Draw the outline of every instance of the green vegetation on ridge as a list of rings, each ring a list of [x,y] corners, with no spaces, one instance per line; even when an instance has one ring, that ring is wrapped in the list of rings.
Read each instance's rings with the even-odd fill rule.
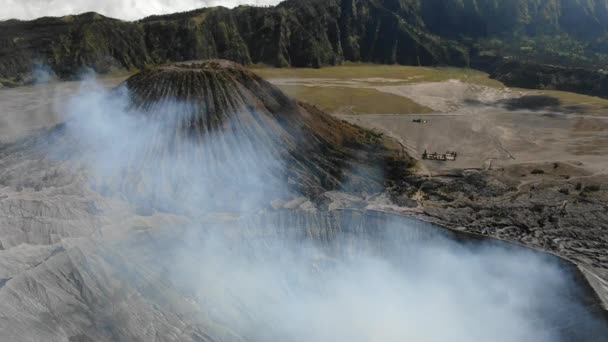
[[[597,73],[608,60],[608,0],[297,0],[288,0],[274,7],[241,6],[233,9],[217,7],[167,15],[152,16],[135,22],[127,22],[109,18],[93,13],[57,18],[46,17],[31,21],[8,20],[0,23],[0,78],[5,85],[19,85],[34,81],[33,70],[38,66],[47,67],[55,75],[63,79],[73,78],[88,67],[102,74],[117,69],[141,69],[147,66],[179,61],[216,58],[227,59],[244,64],[263,64],[281,67],[319,67],[354,62],[424,66],[469,66],[486,71],[499,80],[511,86],[577,91],[593,95],[608,96],[608,79]],[[553,64],[590,70],[565,73],[559,70],[538,67],[539,64]],[[504,56],[527,64],[504,67]]]

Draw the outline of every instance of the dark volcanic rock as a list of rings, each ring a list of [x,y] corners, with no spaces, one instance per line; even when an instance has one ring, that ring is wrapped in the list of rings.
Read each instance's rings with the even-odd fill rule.
[[[162,122],[162,129],[173,132],[166,144],[173,149],[169,154],[174,155],[180,151],[179,145],[185,142],[205,144],[214,135],[222,139],[224,144],[210,144],[208,148],[186,149],[187,153],[201,154],[187,157],[211,162],[218,159],[230,160],[237,146],[254,146],[256,150],[264,151],[281,161],[287,170],[286,178],[299,192],[312,197],[329,190],[380,191],[405,175],[414,162],[397,143],[376,133],[360,128],[334,118],[313,106],[297,102],[286,96],[276,87],[235,63],[222,60],[213,60],[170,65],[144,71],[128,79],[124,84],[129,93],[132,108]],[[166,106],[168,102],[176,102],[177,105]],[[162,154],[154,150],[153,155]]]
[[[436,177],[429,179],[409,176],[402,189],[419,189],[422,197],[421,202],[425,215],[435,221],[456,229],[515,242],[559,255],[575,262],[583,268],[604,280],[608,281],[608,190],[604,185],[608,179],[605,175],[592,175],[580,168],[564,163],[545,163],[536,165],[517,165],[498,170],[484,171],[471,171],[460,177]],[[608,294],[601,286],[597,288],[607,303]]]

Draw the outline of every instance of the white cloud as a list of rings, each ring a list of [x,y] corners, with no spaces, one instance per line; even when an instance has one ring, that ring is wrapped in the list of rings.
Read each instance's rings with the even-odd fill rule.
[[[0,7],[2,11],[0,15],[0,20],[15,18],[25,20],[46,16],[61,16],[71,14],[77,14],[92,11],[108,16],[125,20],[133,20],[154,14],[164,14],[195,9],[210,6],[219,6],[232,7],[243,4],[268,5],[277,4],[280,0],[0,0]]]

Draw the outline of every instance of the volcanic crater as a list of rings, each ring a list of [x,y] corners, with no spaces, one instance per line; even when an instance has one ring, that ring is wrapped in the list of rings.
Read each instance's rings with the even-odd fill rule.
[[[248,70],[231,62],[212,60],[168,65],[140,72],[93,104],[111,104],[99,107],[102,120],[110,109],[121,113],[117,124],[104,122],[119,133],[109,132],[85,115],[0,148],[0,182],[5,194],[0,200],[2,223],[0,262],[0,336],[1,340],[40,341],[191,341],[346,340],[421,338],[416,325],[445,325],[446,334],[461,342],[472,328],[485,340],[598,341],[608,334],[608,320],[599,298],[575,265],[557,257],[498,241],[452,231],[406,216],[371,209],[373,202],[407,198],[418,185],[436,196],[449,196],[463,187],[486,187],[487,179],[447,185],[411,174],[416,163],[395,140],[337,119],[308,104],[295,101]],[[471,320],[454,318],[455,308],[471,316]],[[447,337],[436,330],[425,333],[436,340]],[[521,286],[521,277],[533,277],[539,273],[544,275]],[[420,291],[421,299],[414,301],[415,291]],[[372,302],[354,300],[363,297],[369,297]],[[520,269],[522,263],[537,266]]]

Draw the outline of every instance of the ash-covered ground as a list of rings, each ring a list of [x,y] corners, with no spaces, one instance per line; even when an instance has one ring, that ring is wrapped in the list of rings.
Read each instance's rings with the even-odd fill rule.
[[[608,296],[607,269],[608,244],[606,239],[608,228],[608,168],[606,132],[608,128],[607,101],[598,98],[548,90],[538,91],[507,88],[472,71],[445,69],[443,79],[440,70],[419,70],[395,67],[392,78],[386,78],[389,73],[379,67],[349,67],[347,72],[338,67],[329,71],[330,77],[322,78],[323,72],[301,71],[261,70],[279,87],[307,89],[302,96],[308,96],[311,88],[327,92],[337,88],[373,90],[402,97],[418,106],[394,106],[392,114],[378,114],[370,110],[356,114],[349,113],[349,104],[360,103],[347,96],[332,104],[337,117],[384,134],[398,140],[410,155],[419,158],[424,153],[454,151],[459,155],[455,162],[419,161],[415,177],[409,177],[399,189],[400,199],[389,203],[374,199],[368,206],[378,209],[420,214],[424,218],[460,230],[498,238],[552,252],[576,262],[588,276],[606,302]],[[353,74],[359,69],[367,76],[377,72],[382,78],[361,78]],[[359,195],[348,203],[364,203],[366,195]],[[420,105],[427,109],[421,112],[415,112]],[[317,103],[327,105],[322,97]]]
[[[431,177],[419,173],[406,149],[392,138],[340,121],[312,106],[293,101],[264,80],[232,63],[216,61],[145,70],[114,90],[92,81],[1,92],[12,109],[2,118],[11,124],[0,150],[0,339],[20,341],[255,341],[281,340],[334,341],[416,340],[437,341],[601,341],[608,333],[608,323],[601,302],[588,280],[596,276],[596,291],[603,275],[590,267],[585,277],[578,266],[557,257],[523,247],[444,229],[418,220],[416,216],[492,236],[498,222],[521,221],[522,231],[504,229],[504,237],[552,251],[551,246],[522,239],[529,234],[547,236],[554,230],[531,231],[536,216],[559,210],[545,204],[531,205],[538,195],[553,201],[553,187],[540,188],[537,195],[523,198],[514,179],[527,169],[514,166],[500,170],[472,170]],[[567,205],[558,220],[580,228],[573,210],[599,202],[589,195],[587,203]],[[49,96],[20,113],[19,96],[26,102],[41,91]],[[567,165],[547,165],[543,173],[535,171],[531,177],[548,177]],[[580,235],[571,241],[591,241],[591,236]],[[512,193],[511,201],[495,201]],[[62,89],[56,97],[50,89]],[[573,258],[581,267],[586,261]]]

